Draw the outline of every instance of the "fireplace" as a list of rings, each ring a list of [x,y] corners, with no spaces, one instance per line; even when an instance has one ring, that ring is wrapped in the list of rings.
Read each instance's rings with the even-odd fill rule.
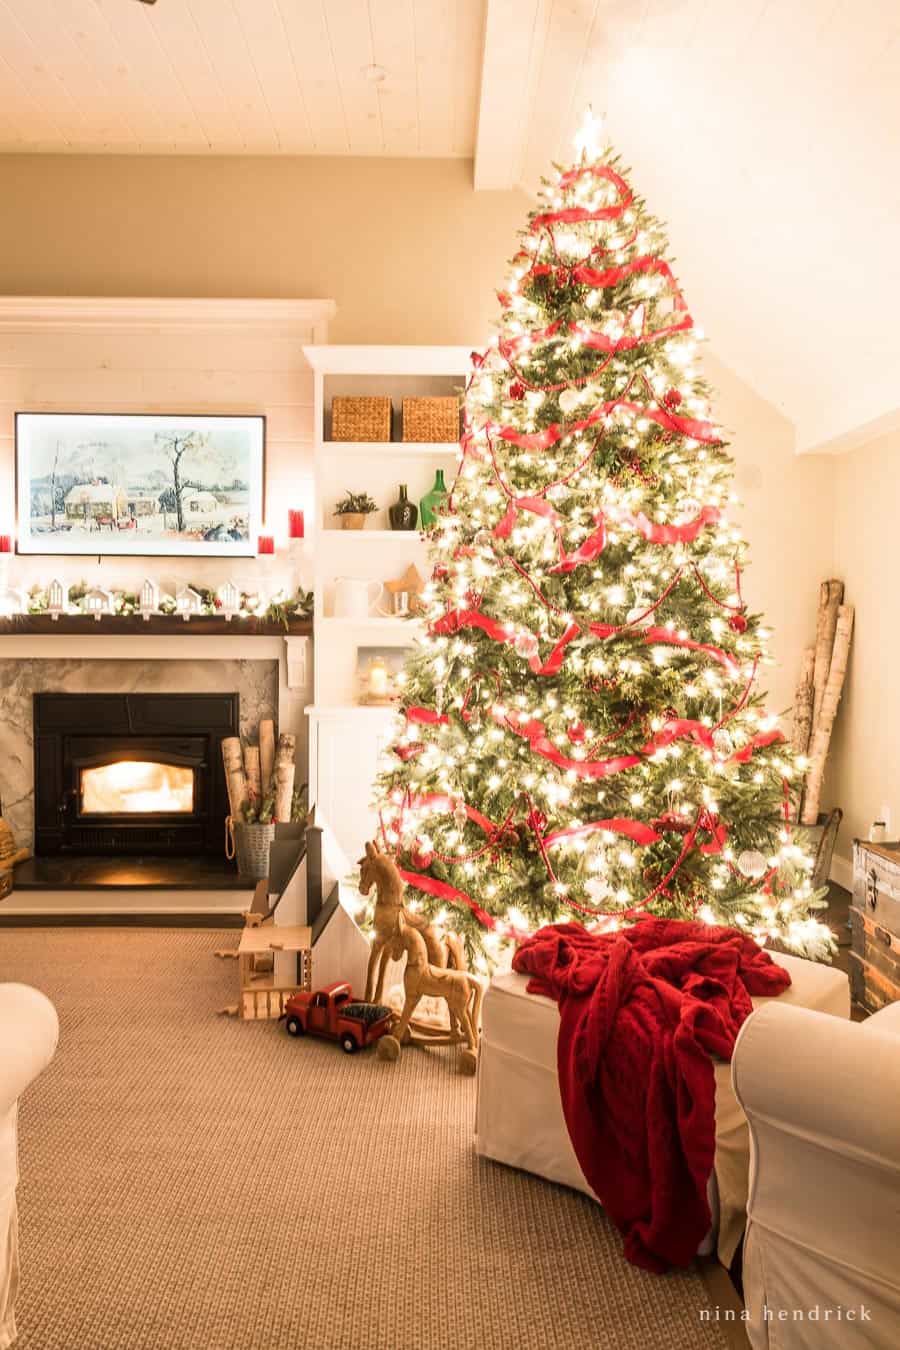
[[[222,738],[239,734],[239,698],[238,694],[52,694],[34,694],[35,816],[35,850],[37,854],[192,854],[221,852],[227,799],[221,755]]]

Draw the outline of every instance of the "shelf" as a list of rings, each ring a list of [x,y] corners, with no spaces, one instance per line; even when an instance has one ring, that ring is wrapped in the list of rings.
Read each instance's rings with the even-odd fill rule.
[[[406,631],[412,638],[423,630],[422,620],[386,616],[370,615],[364,618],[358,618],[338,616],[324,616],[318,620],[318,624],[336,628],[359,628]]]
[[[314,371],[320,376],[346,374],[389,376],[452,376],[466,378],[471,369],[472,349],[479,344],[473,342],[472,346],[318,344],[304,347],[303,352]]]
[[[370,456],[376,455],[380,457],[439,457],[456,459],[458,455],[458,442],[430,443],[402,442],[358,442],[322,441],[322,446],[326,461],[347,457]]]
[[[345,530],[339,528],[325,527],[320,530],[320,536],[335,536],[344,540],[366,538],[370,540],[390,540],[420,544],[427,543],[427,540],[418,529],[406,531],[402,530],[382,529]]]
[[[385,715],[394,715],[400,712],[402,704],[399,700],[390,704],[371,705],[355,703],[326,704],[309,705],[303,709],[307,715],[322,719],[326,717],[345,719],[349,717],[369,718],[375,720],[384,720]]]

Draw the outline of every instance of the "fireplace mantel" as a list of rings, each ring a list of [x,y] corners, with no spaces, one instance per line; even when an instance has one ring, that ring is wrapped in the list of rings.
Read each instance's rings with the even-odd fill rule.
[[[113,616],[98,621],[90,615],[62,615],[55,619],[47,614],[20,615],[7,619],[0,619],[0,638],[90,636],[142,638],[165,636],[246,638],[261,637],[302,637],[312,635],[312,624],[310,620],[291,619],[286,626],[277,622],[254,618],[226,620],[215,615],[197,616],[186,621],[179,615],[157,615],[145,620],[141,615]]]

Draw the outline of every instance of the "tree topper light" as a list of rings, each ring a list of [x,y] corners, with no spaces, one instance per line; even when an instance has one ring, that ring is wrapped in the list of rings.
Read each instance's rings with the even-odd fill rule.
[[[573,144],[576,156],[580,160],[595,160],[601,156],[604,148],[603,125],[603,119],[594,116],[592,106],[588,105],[586,109],[579,129],[574,137]]]

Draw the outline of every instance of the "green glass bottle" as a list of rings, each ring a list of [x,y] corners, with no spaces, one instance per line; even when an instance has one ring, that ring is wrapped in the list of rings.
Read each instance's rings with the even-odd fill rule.
[[[444,482],[444,469],[437,469],[434,483],[430,491],[420,500],[420,526],[423,530],[433,526],[436,520],[436,514],[450,496]]]

